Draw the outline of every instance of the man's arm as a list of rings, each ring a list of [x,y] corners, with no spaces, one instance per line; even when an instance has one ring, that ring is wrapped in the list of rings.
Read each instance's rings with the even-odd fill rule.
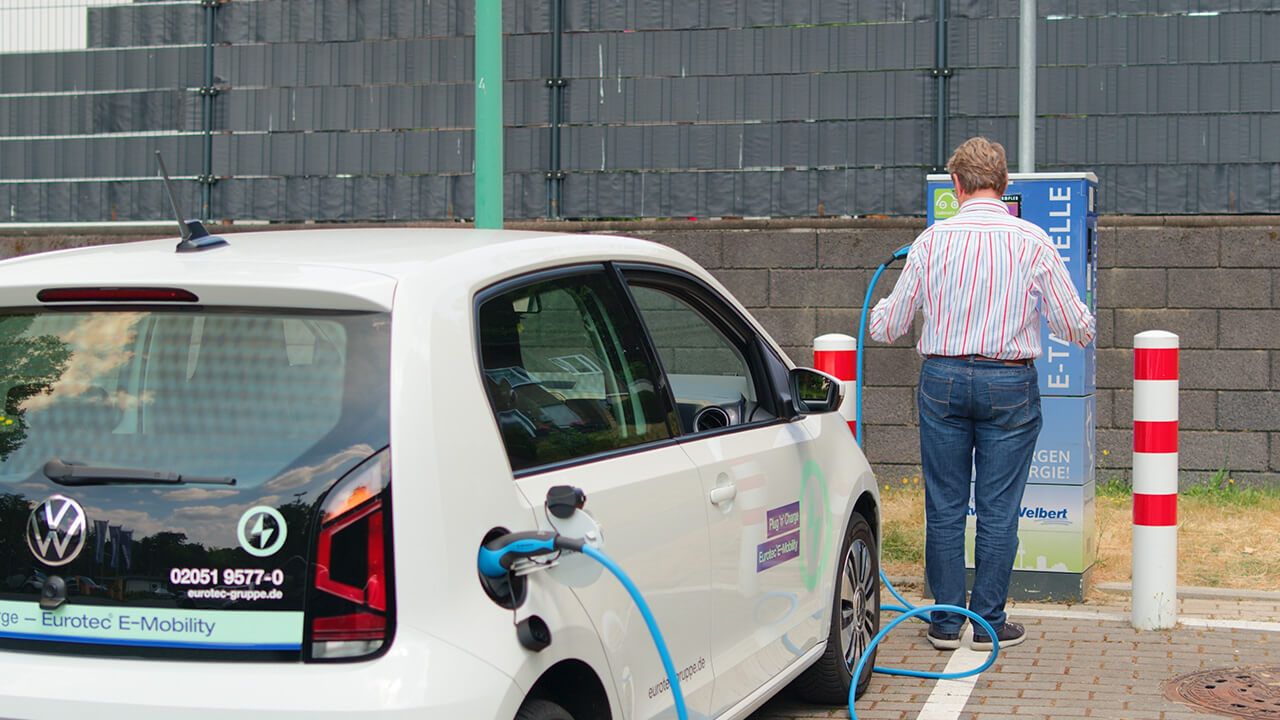
[[[1041,309],[1053,333],[1059,337],[1083,347],[1092,342],[1096,334],[1096,318],[1082,301],[1071,282],[1070,277],[1058,252],[1050,245],[1042,245],[1039,249],[1033,276],[1035,285],[1041,296]]]
[[[916,312],[922,305],[923,266],[926,252],[918,237],[909,250],[903,270],[891,294],[876,304],[870,315],[870,334],[873,339],[882,342],[891,342],[907,332]]]

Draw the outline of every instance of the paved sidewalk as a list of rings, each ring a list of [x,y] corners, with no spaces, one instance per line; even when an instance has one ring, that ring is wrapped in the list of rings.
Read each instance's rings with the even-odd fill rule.
[[[1026,625],[1028,641],[1001,653],[995,664],[976,679],[966,700],[964,681],[954,681],[935,692],[939,681],[875,674],[867,692],[855,705],[859,719],[983,720],[1107,718],[1117,720],[1201,720],[1225,716],[1165,698],[1163,682],[1194,671],[1260,666],[1280,667],[1280,593],[1250,593],[1243,597],[1228,594],[1198,593],[1180,590],[1179,627],[1170,631],[1137,631],[1131,627],[1127,595],[1113,595],[1100,604],[1009,603],[1009,618]],[[933,650],[924,638],[925,624],[909,620],[895,628],[880,646],[877,665],[928,671],[943,671],[953,653]],[[819,707],[780,697],[750,716],[750,720],[782,720],[849,717],[846,707]],[[1280,718],[1280,696],[1267,701],[1257,718]],[[938,698],[948,688],[959,694],[949,702]],[[926,603],[917,593],[903,593],[915,605]],[[973,667],[985,660],[985,654],[973,654]],[[882,624],[895,616],[886,612]]]

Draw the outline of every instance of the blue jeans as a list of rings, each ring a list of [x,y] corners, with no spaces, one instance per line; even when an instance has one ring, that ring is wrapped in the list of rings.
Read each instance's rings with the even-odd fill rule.
[[[1035,444],[1042,424],[1038,378],[1034,365],[1016,366],[976,359],[926,358],[920,372],[918,400],[921,453],[925,483],[926,533],[926,577],[936,602],[965,607],[965,532],[972,468],[976,517],[975,578],[967,609],[987,620],[998,633],[1006,622],[1005,606],[1012,568],[1019,544],[1016,528]],[[931,621],[940,632],[958,632],[966,618],[958,613],[931,612]]]

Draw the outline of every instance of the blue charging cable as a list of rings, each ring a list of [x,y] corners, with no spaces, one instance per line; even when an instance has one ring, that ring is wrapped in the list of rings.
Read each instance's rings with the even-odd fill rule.
[[[880,610],[902,614],[885,626],[873,637],[853,670],[848,700],[848,707],[851,719],[858,720],[854,705],[857,682],[872,652],[889,632],[906,620],[938,610],[959,613],[978,623],[992,640],[992,649],[986,661],[977,668],[951,673],[939,673],[873,666],[873,670],[884,674],[932,679],[957,679],[981,673],[990,667],[998,656],[999,646],[998,638],[991,625],[984,619],[965,608],[943,604],[916,607],[904,599],[881,570],[880,574],[881,582],[902,606],[882,605]],[[890,264],[896,260],[907,256],[911,246],[907,245],[900,248],[875,271],[866,291],[860,321],[855,381],[855,433],[858,444],[862,445],[862,398],[863,366],[867,315],[875,286],[881,275]]]
[[[647,604],[643,599],[638,589],[621,568],[597,548],[585,543],[581,543],[581,552],[597,561],[612,573],[627,591],[640,611],[653,639],[671,687],[677,713],[678,720],[687,720],[687,710],[682,690],[668,650],[655,620]]]
[[[496,578],[508,573],[517,560],[549,555],[561,551],[580,552],[594,559],[613,574],[624,587],[639,610],[651,635],[667,676],[675,704],[678,720],[687,720],[688,716],[683,693],[668,649],[650,609],[636,586],[618,565],[597,548],[580,539],[566,538],[555,533],[534,531],[505,534],[480,547],[478,559],[478,570],[487,577]],[[981,673],[990,667],[998,656],[999,642],[995,631],[986,620],[965,608],[944,604],[916,607],[903,598],[881,570],[880,580],[901,606],[882,605],[880,610],[901,613],[898,617],[880,629],[870,642],[852,671],[847,705],[852,720],[858,720],[854,703],[859,678],[874,650],[891,630],[907,620],[938,610],[962,614],[978,624],[992,641],[992,649],[984,664],[970,670],[948,673],[942,673],[873,666],[873,671],[884,674],[932,679],[957,679]],[[860,322],[858,348],[864,347],[867,314],[874,287],[883,271],[894,261],[907,255],[910,245],[899,249],[875,271],[867,290]],[[861,426],[863,362],[864,352],[858,352],[855,386],[856,416],[855,425],[857,442],[861,445],[863,434]]]
[[[560,551],[579,552],[595,560],[617,578],[638,608],[651,635],[668,679],[675,704],[678,720],[688,720],[684,696],[669,651],[650,608],[636,586],[620,567],[600,550],[581,539],[568,538],[551,532],[521,532],[504,535],[481,546],[478,559],[478,570],[487,577],[496,578],[508,573],[517,560],[547,555]]]
[[[915,671],[907,669],[873,666],[873,671],[883,674],[941,680],[948,679],[957,679],[981,673],[990,667],[997,658],[999,649],[999,640],[993,628],[986,620],[965,608],[947,604],[939,604],[917,607],[902,599],[881,571],[881,580],[895,597],[907,607],[881,606],[881,610],[903,613],[886,625],[874,636],[851,672],[851,684],[847,703],[851,720],[858,719],[854,704],[857,687],[857,681],[873,651],[889,632],[906,620],[938,610],[962,614],[981,626],[992,642],[992,648],[986,661],[981,665],[973,669],[948,673],[942,672]]]
[[[868,311],[874,288],[881,275],[890,264],[900,258],[905,258],[911,246],[907,245],[894,252],[890,258],[880,265],[873,275],[866,292],[861,315],[857,346],[855,381],[855,434],[857,442],[861,445],[863,435],[862,424],[862,386],[866,324]]]
[[[638,608],[652,637],[671,688],[678,720],[687,720],[688,716],[684,696],[669,651],[650,608],[635,584],[617,564],[600,550],[581,539],[568,538],[551,532],[520,532],[502,536],[480,547],[477,567],[486,577],[497,578],[509,572],[517,560],[549,555],[561,551],[580,552],[597,561],[617,578]],[[998,654],[999,641],[992,627],[986,620],[966,609],[951,605],[935,605],[916,607],[904,599],[881,572],[881,580],[890,592],[903,606],[881,606],[882,610],[902,613],[874,636],[851,672],[848,708],[852,720],[858,720],[854,704],[857,682],[872,652],[890,631],[906,620],[937,610],[959,613],[978,623],[992,640],[993,648],[985,663],[971,670],[949,673],[939,673],[873,666],[873,671],[885,674],[933,679],[955,679],[981,673],[993,664]]]

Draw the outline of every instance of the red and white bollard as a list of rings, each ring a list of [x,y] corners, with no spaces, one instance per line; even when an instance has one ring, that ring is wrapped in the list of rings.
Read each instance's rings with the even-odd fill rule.
[[[842,381],[844,393],[839,411],[842,417],[846,419],[851,433],[856,437],[856,407],[855,388],[857,376],[857,340],[853,337],[839,333],[828,333],[814,339],[814,367]]]
[[[1133,402],[1134,432],[1133,461],[1132,616],[1132,626],[1138,629],[1167,629],[1176,626],[1178,447],[1178,417],[1179,337],[1166,331],[1145,331],[1134,336],[1134,379]]]

